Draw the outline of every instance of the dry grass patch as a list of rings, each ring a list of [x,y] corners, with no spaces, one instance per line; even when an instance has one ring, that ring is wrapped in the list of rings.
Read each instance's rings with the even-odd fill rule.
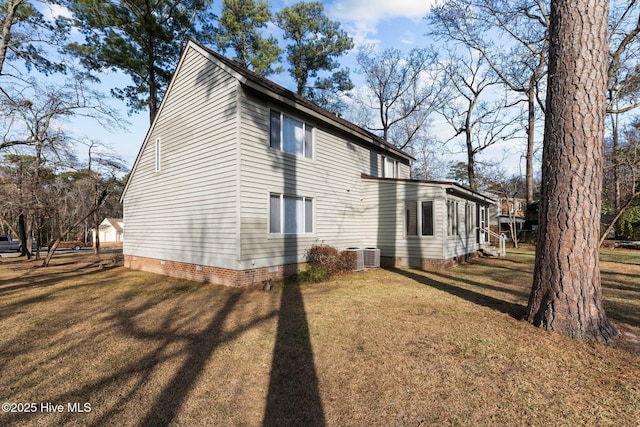
[[[374,270],[342,277],[324,284],[276,286],[271,292],[199,284],[120,268],[100,269],[90,256],[58,258],[50,269],[34,268],[23,260],[0,263],[0,400],[10,402],[91,403],[91,413],[33,414],[0,413],[1,425],[342,425],[599,425],[636,426],[640,417],[640,348],[635,340],[640,329],[640,257],[634,252],[603,252],[603,278],[607,312],[626,335],[614,346],[580,342],[534,328],[521,320],[531,283],[533,251],[519,249],[504,259],[480,259],[446,272],[422,272],[414,270]]]

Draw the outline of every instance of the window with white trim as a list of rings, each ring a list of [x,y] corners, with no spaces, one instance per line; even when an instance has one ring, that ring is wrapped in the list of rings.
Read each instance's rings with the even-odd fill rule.
[[[458,205],[459,205],[457,201],[449,200],[447,202],[447,236],[455,236],[459,235],[459,230]]]
[[[156,138],[155,143],[155,171],[158,172],[161,170],[161,140],[160,138]]]
[[[421,226],[421,236],[434,236],[433,201],[422,201],[421,204],[422,219]]]
[[[405,201],[405,230],[406,236],[434,236],[433,206],[433,201]]]
[[[465,206],[465,216],[466,234],[468,235],[472,235],[474,227],[474,212],[473,205],[469,203],[468,202]]]
[[[293,196],[281,194],[272,194],[270,196],[270,221],[269,232],[272,234],[304,234],[313,232],[313,199],[308,197]]]
[[[418,206],[417,202],[413,201],[405,201],[405,228],[407,236],[418,236]]]
[[[383,178],[398,178],[398,161],[389,157],[383,156]]]
[[[270,114],[270,147],[272,148],[299,156],[309,158],[313,158],[313,127],[304,122],[288,116],[280,112],[272,110]]]

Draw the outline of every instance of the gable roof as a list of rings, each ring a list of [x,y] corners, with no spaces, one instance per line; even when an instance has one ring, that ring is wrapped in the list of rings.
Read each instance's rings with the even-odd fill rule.
[[[176,78],[176,76],[184,61],[188,50],[193,49],[207,57],[235,78],[243,85],[258,91],[275,100],[287,104],[293,108],[307,113],[321,120],[326,123],[357,137],[366,144],[394,154],[398,157],[411,161],[416,160],[412,156],[389,143],[382,138],[322,108],[305,98],[248,69],[242,65],[190,39],[183,51],[154,120],[148,129],[135,161],[131,169],[130,175],[133,174],[140,160],[141,155],[146,145],[157,120],[161,116],[164,104]],[[122,203],[129,187],[130,180],[126,183],[120,199]]]
[[[123,220],[122,218],[105,218],[101,224],[99,225],[102,226],[110,225],[118,232],[122,232],[123,230],[122,226]]]
[[[345,128],[366,142],[384,150],[392,152],[401,157],[410,161],[415,160],[412,156],[389,143],[385,140],[369,131],[358,126],[319,106],[305,98],[250,70],[241,64],[222,55],[208,48],[193,41],[189,41],[187,47],[191,46],[195,46],[215,59],[235,75],[241,83],[258,91],[272,98],[277,99],[299,109],[307,109],[314,113],[313,115],[320,118],[325,122],[343,129]]]

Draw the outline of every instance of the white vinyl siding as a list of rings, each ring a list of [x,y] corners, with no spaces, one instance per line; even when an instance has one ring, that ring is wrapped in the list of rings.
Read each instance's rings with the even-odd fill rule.
[[[446,219],[446,207],[444,203],[445,191],[440,185],[427,185],[416,182],[367,179],[362,181],[364,186],[364,202],[367,206],[363,221],[369,227],[366,236],[371,243],[367,245],[381,248],[381,256],[401,259],[405,265],[417,265],[420,259],[443,259],[444,255],[443,250]],[[405,213],[405,201],[433,201],[433,213],[434,235],[421,237],[418,227],[418,239],[414,236],[406,236]],[[417,217],[420,221],[421,214],[418,207]]]
[[[308,117],[296,116],[305,123],[305,129],[313,129],[313,158],[294,156],[271,147],[271,111],[282,111],[280,106],[269,105],[266,100],[259,98],[252,93],[244,93],[242,97],[242,127],[241,222],[241,264],[248,268],[305,261],[304,252],[312,245],[321,242],[340,248],[370,246],[368,237],[372,225],[363,221],[365,210],[370,208],[362,194],[362,174],[370,175],[379,173],[382,157],[380,153],[355,143],[345,136]],[[312,233],[274,235],[270,231],[272,226],[270,194],[278,194],[303,196],[311,199],[313,215],[306,220],[312,221]],[[281,114],[295,116],[286,110]]]
[[[198,50],[190,48],[164,99],[159,113],[138,158],[124,198],[124,215],[126,226],[123,254],[197,264],[235,267],[237,234],[236,219],[237,206],[236,195],[236,142],[237,138],[236,101],[237,80],[205,58]],[[163,173],[157,173],[156,141],[161,138],[160,165]]]
[[[447,202],[451,201],[458,205],[467,203],[476,210],[476,203],[449,195],[447,195],[447,184],[413,182],[409,181],[392,181],[373,179],[363,179],[363,196],[366,207],[363,222],[368,225],[366,236],[369,246],[381,248],[381,256],[396,258],[403,265],[421,267],[421,259],[441,260],[460,256],[477,250],[475,231],[467,234],[462,227],[458,236],[448,236]],[[407,234],[406,210],[408,202],[412,205],[417,202],[417,227],[418,237]],[[458,215],[462,218],[463,211]]]

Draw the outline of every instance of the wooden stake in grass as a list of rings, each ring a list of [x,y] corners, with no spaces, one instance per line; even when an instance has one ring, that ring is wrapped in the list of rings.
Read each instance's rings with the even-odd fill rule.
[[[608,49],[607,24],[609,3],[596,0],[558,0],[551,3],[549,70],[543,156],[541,206],[534,278],[528,305],[528,321],[537,326],[583,339],[611,342],[617,337],[618,331],[606,317],[602,303],[601,282],[599,266],[599,231],[600,226],[606,84]]]

